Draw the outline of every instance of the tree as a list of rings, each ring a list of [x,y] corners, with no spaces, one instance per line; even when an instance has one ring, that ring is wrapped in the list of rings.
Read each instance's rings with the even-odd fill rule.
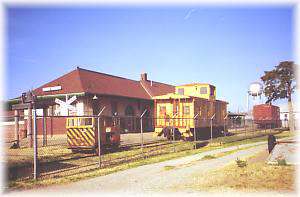
[[[267,98],[267,99],[266,103],[270,103],[278,99],[287,99],[288,101],[289,117],[289,125],[290,131],[294,131],[294,119],[293,112],[292,99],[292,95],[296,87],[295,74],[296,65],[295,65],[293,61],[284,61],[279,63],[273,70],[269,71],[265,71],[265,74],[261,78],[265,86],[264,89],[264,93]]]

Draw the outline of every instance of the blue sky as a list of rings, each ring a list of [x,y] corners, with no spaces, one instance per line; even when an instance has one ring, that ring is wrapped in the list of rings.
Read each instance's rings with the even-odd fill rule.
[[[246,109],[246,91],[251,82],[258,81],[263,72],[271,69],[281,61],[288,60],[294,60],[293,47],[293,6],[232,7],[210,6],[199,6],[127,7],[34,7],[30,8],[31,7],[7,7],[6,50],[7,60],[6,73],[6,98],[13,98],[30,89],[35,88],[60,76],[80,66],[84,68],[133,79],[139,80],[140,73],[147,72],[150,79],[175,85],[193,82],[205,82],[213,84],[217,87],[217,98],[229,101],[229,110],[233,111]]]

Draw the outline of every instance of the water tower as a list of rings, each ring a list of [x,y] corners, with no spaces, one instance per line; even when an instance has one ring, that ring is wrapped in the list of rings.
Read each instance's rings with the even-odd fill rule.
[[[261,96],[263,92],[263,85],[261,83],[257,82],[254,82],[249,85],[249,88],[247,92],[247,114],[249,111],[249,95],[251,98],[251,100],[254,104],[255,99],[258,98],[258,102],[261,103]]]

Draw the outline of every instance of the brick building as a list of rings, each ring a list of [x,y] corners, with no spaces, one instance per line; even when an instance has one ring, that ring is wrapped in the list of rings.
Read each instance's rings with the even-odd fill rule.
[[[54,116],[58,115],[62,116],[75,115],[97,115],[104,106],[106,107],[102,115],[111,116],[115,114],[121,117],[128,116],[140,116],[146,108],[148,111],[147,116],[152,116],[154,106],[152,98],[155,96],[161,95],[175,91],[175,87],[170,85],[149,80],[146,73],[141,74],[140,80],[133,80],[107,74],[84,69],[77,67],[76,69],[58,78],[35,89],[33,91],[39,101],[43,105],[43,109],[37,109],[38,116],[43,114]],[[65,132],[64,125],[64,121],[53,123],[53,119],[47,121],[47,129],[53,134]],[[137,121],[133,118],[124,118],[121,122],[121,126],[124,130],[129,131],[137,130]],[[71,104],[74,108],[74,110],[64,110],[55,102],[55,98],[64,101],[76,95],[76,99]],[[13,99],[9,101],[9,104],[16,103],[18,99]],[[149,130],[153,129],[150,122],[147,126],[148,131]],[[26,109],[23,114],[28,114]],[[39,121],[37,125],[41,125]]]

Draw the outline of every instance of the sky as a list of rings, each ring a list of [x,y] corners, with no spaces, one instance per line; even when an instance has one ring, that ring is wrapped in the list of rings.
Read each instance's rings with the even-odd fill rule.
[[[6,14],[6,92],[5,99],[13,98],[30,89],[36,88],[73,70],[78,66],[88,69],[136,80],[140,80],[140,73],[147,72],[149,79],[174,85],[178,85],[196,82],[211,83],[217,87],[217,99],[224,100],[229,103],[228,107],[230,111],[244,111],[246,107],[246,95],[250,83],[258,81],[265,71],[272,69],[282,61],[295,59],[293,33],[293,14],[294,10],[292,6],[258,6],[246,7],[206,6],[194,6],[148,6],[140,7],[136,6],[68,7],[7,7]]]

